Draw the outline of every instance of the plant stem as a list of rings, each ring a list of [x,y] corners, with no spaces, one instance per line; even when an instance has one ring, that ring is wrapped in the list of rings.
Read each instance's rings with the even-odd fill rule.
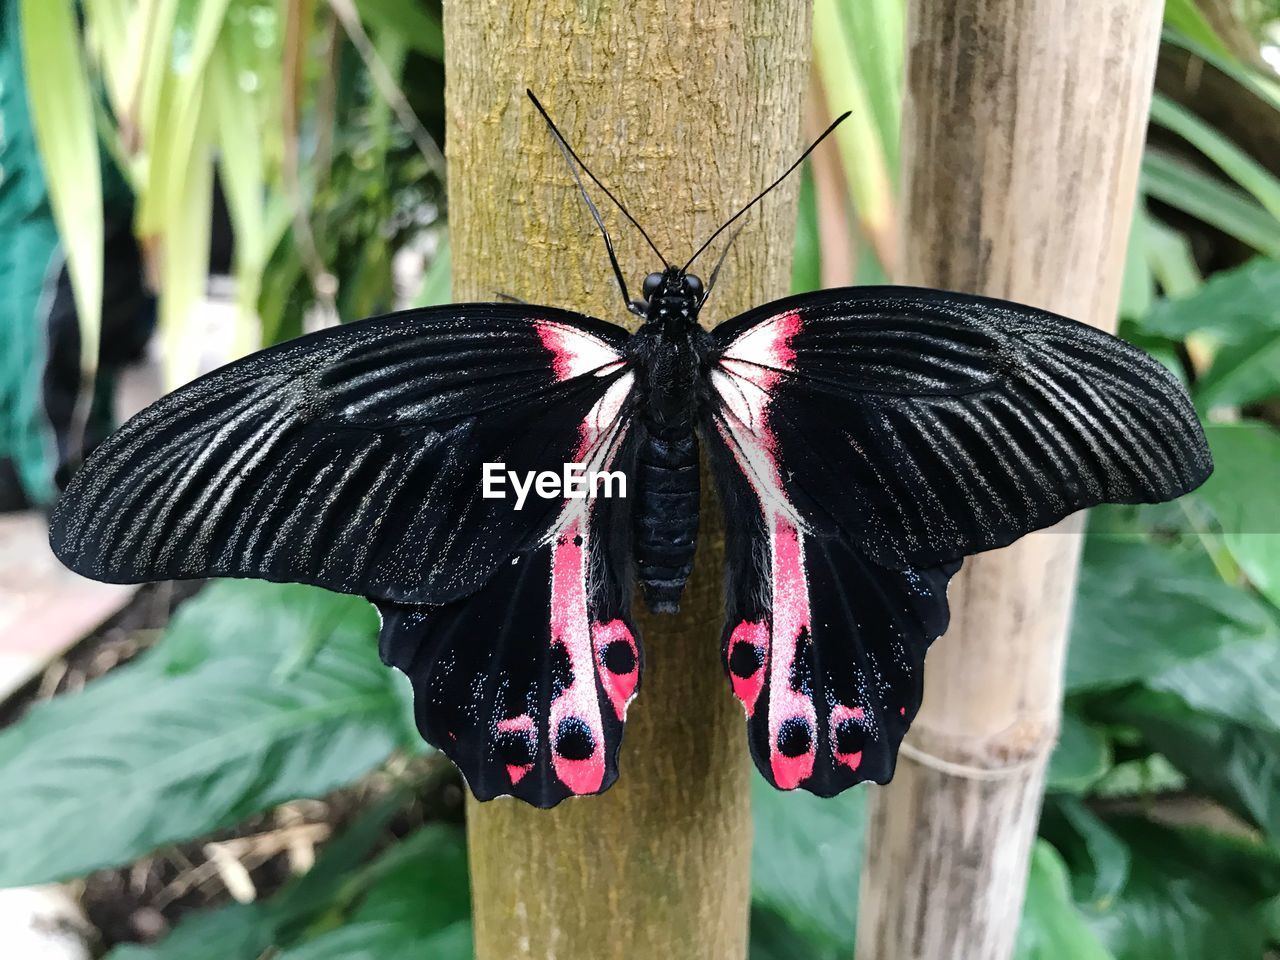
[[[717,225],[798,156],[809,39],[809,8],[788,0],[725,0],[710,6],[671,0],[552,0],[539,4],[491,4],[446,0],[444,9],[453,291],[458,300],[489,299],[494,289],[628,323],[603,248],[553,140],[524,95],[532,87],[586,162],[623,200],[674,262],[681,262]],[[742,712],[729,692],[719,654],[722,606],[718,509],[706,501],[697,564],[679,616],[640,616],[646,669],[623,743],[620,780],[604,796],[573,799],[546,813],[506,799],[467,807],[478,960],[561,957],[597,960],[731,960],[745,956],[749,902],[749,764]],[[787,290],[798,177],[751,213],[704,320],[719,320]],[[654,255],[614,209],[602,206],[630,282],[654,269]]]
[[[1161,5],[1135,0],[962,0],[944,4],[910,0],[903,136],[903,282],[975,292],[1026,302],[1102,327],[1114,325],[1161,26]],[[951,587],[952,626],[928,657],[924,702],[891,785],[874,793],[858,930],[858,960],[1006,960],[1014,949],[1048,754],[1056,739],[1067,628],[1079,552],[1079,516],[1009,547],[970,559]]]

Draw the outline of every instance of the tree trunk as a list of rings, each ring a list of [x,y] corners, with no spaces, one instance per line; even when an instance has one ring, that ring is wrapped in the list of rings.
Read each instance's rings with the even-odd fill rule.
[[[1038,305],[1104,328],[1114,321],[1160,31],[1162,4],[1148,0],[911,0],[903,142],[904,282],[982,293]],[[1035,834],[1046,762],[1057,733],[1066,633],[1079,550],[1078,517],[1053,530],[1030,536],[1011,547],[969,560],[951,588],[952,626],[928,656],[924,704],[904,748],[893,784],[876,792],[870,818],[858,933],[858,960],[1002,960],[1012,954],[1021,911],[1029,849]]]
[[[680,263],[715,226],[792,160],[798,148],[809,39],[809,7],[793,0],[724,0],[699,6],[679,0],[568,0],[507,4],[445,0],[450,219],[456,299],[492,299],[494,290],[634,324],[622,307],[602,244],[551,136],[524,96],[531,86],[594,172],[620,196],[671,260]],[[565,958],[660,960],[743,957],[748,930],[750,830],[747,747],[741,710],[730,694],[718,656],[722,605],[718,511],[707,502],[695,571],[679,617],[639,616],[647,660],[640,695],[631,708],[616,785],[601,797],[573,799],[546,813],[506,799],[467,807],[478,960]],[[754,213],[724,271],[703,322],[718,320],[786,291],[794,225],[795,181]],[[644,274],[662,265],[597,190],[595,198],[610,225],[633,296]]]

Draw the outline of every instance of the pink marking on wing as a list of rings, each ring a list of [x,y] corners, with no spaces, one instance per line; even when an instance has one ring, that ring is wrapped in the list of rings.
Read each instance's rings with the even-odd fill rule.
[[[626,373],[613,383],[593,406],[579,426],[579,444],[574,456],[575,462],[583,462],[615,425],[624,403],[631,390],[634,377],[631,373]],[[603,463],[598,465],[591,465],[596,469],[605,469],[609,465]]]
[[[566,324],[536,320],[535,327],[544,347],[553,354],[552,364],[557,380],[562,381],[594,371],[605,373],[601,368],[615,368],[622,360],[618,352],[602,340]]]
[[[639,653],[635,639],[625,622],[618,618],[606,623],[595,623],[592,628],[592,636],[600,680],[614,707],[617,717],[621,720],[625,719],[626,708],[636,689],[639,675]],[[612,672],[607,663],[610,646],[616,643],[626,644],[630,652],[630,670],[619,673]]]
[[[803,322],[798,312],[792,311],[775,316],[751,327],[733,341],[723,353],[723,357],[774,371],[788,371],[794,369],[795,353],[791,340],[802,330]]]
[[[743,703],[748,719],[753,715],[756,702],[765,682],[769,649],[769,632],[767,624],[763,622],[742,621],[736,626],[731,634],[725,653],[734,694]],[[744,665],[756,667],[749,675],[744,676],[735,670],[735,665],[740,669],[744,669]],[[738,650],[739,644],[745,644],[748,649]]]
[[[832,753],[836,761],[845,765],[851,770],[856,770],[860,765],[863,751],[841,752],[838,740],[838,731],[841,724],[847,721],[856,722],[862,727],[865,717],[864,707],[856,706],[851,708],[839,703],[830,711],[829,726]]]
[[[586,548],[585,525],[580,518],[574,518],[558,536],[554,548],[552,569],[550,626],[552,643],[562,645],[568,655],[572,679],[551,704],[548,719],[554,769],[560,780],[576,794],[594,793],[599,790],[604,778],[604,734],[595,680],[594,660],[587,607],[584,555]],[[561,756],[556,740],[563,721],[577,719],[589,733],[592,740],[590,754],[581,760]]]
[[[731,345],[721,358],[721,370],[712,370],[712,383],[723,403],[722,414],[730,423],[726,442],[746,475],[755,480],[756,492],[767,514],[769,498],[785,501],[784,488],[778,466],[777,442],[769,423],[769,409],[773,398],[772,389],[794,360],[790,340],[799,331],[801,322],[797,313],[781,315],[750,330]],[[725,436],[725,427],[718,424],[718,429]]]
[[[537,734],[537,728],[532,718],[528,713],[520,716],[501,720],[496,724],[496,728],[499,733],[520,733],[526,736],[529,741],[530,755],[536,754]],[[513,786],[519,783],[533,768],[534,764],[509,764],[505,767]]]
[[[791,678],[801,636],[810,630],[810,613],[807,578],[804,568],[803,537],[799,530],[779,512],[772,516],[771,554],[772,559],[773,629],[770,663],[769,726],[772,770],[777,784],[781,789],[792,789],[812,774],[816,751],[816,713],[811,694],[792,688]],[[808,730],[808,748],[794,756],[788,756],[779,749],[779,734],[789,724],[803,723]]]

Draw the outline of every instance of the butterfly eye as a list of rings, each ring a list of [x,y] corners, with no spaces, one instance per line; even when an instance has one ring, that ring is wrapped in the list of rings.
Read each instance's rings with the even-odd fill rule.
[[[643,296],[648,299],[658,292],[663,282],[663,275],[660,273],[651,273],[645,279],[643,285]]]
[[[694,297],[701,297],[703,290],[703,284],[699,277],[692,275],[686,275],[684,281],[686,290]]]

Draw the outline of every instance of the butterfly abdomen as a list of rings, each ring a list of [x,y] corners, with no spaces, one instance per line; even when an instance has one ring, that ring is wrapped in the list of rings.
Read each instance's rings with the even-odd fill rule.
[[[698,528],[700,491],[698,444],[691,425],[663,429],[643,422],[638,425],[640,438],[635,467],[634,546],[637,571],[647,606],[655,612],[674,612],[691,570]]]

